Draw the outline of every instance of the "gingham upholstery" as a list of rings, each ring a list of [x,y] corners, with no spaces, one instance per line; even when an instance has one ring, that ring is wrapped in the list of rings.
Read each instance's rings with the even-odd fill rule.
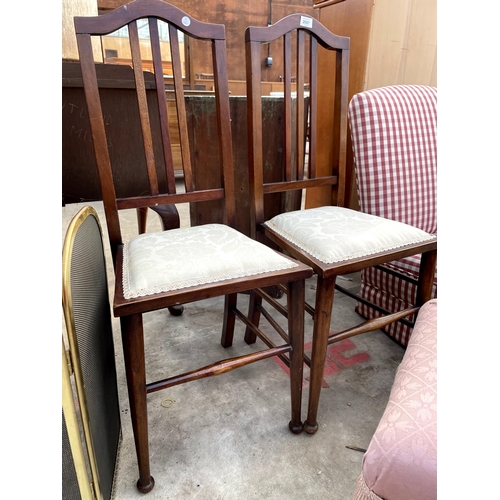
[[[437,88],[418,85],[396,85],[366,91],[355,95],[349,105],[349,121],[353,148],[359,205],[363,212],[406,223],[430,233],[437,234],[436,192],[437,170],[437,144],[436,137],[437,115]],[[375,269],[362,271],[361,295],[372,302],[391,311],[395,311],[414,303],[415,286]],[[391,263],[390,267],[405,272],[414,278],[418,277],[420,257],[416,256]],[[399,323],[388,326],[386,331],[403,345],[407,345],[411,329]],[[375,317],[380,314],[359,302],[355,310],[367,318]],[[437,295],[437,277],[436,273],[433,297]]]

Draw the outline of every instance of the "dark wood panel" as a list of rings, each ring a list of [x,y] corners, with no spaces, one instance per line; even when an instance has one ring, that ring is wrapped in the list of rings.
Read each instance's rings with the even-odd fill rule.
[[[133,89],[133,72],[129,66],[96,64],[108,139],[108,145],[118,197],[139,195],[149,192],[136,95]],[[62,204],[100,200],[101,193],[83,88],[81,86],[79,63],[63,63],[62,108]],[[155,144],[154,150],[160,187],[164,189],[166,180],[162,149],[161,150],[158,110],[153,90],[147,92],[151,125]],[[147,88],[154,88],[153,74],[146,73]]]
[[[190,96],[186,98],[188,114],[191,122],[190,128],[196,136],[191,153],[193,163],[194,179],[196,187],[220,187],[222,181],[214,174],[219,171],[218,163],[218,147],[214,135],[216,128],[215,105],[214,98],[206,96]],[[250,207],[248,170],[247,121],[247,106],[246,97],[230,96],[230,106],[235,173],[236,210],[237,228],[246,235],[250,235]],[[278,182],[284,179],[284,134],[283,127],[284,109],[283,98],[269,97],[263,101],[263,149],[265,169],[265,182]],[[209,222],[222,222],[222,206],[220,202],[215,201],[198,206],[191,204],[191,219],[193,225]],[[278,192],[266,198],[266,217],[270,218],[280,212],[280,204],[291,202]],[[300,200],[291,201],[292,205],[299,209]]]

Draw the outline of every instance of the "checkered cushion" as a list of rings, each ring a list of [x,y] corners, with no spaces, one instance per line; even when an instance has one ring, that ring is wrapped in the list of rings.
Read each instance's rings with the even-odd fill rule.
[[[414,85],[397,85],[362,92],[353,96],[349,106],[349,118],[354,155],[359,202],[361,211],[409,224],[430,233],[437,234],[436,197],[437,161],[436,126],[437,122],[437,89],[433,87]]]
[[[374,267],[362,270],[360,296],[389,311],[398,311],[410,307],[415,303],[416,293],[416,286],[411,283]],[[414,256],[399,260],[384,266],[390,269],[399,271],[415,279],[418,279],[420,256]],[[411,328],[399,322],[394,322],[383,329],[399,343],[406,346],[410,340]],[[356,311],[366,318],[371,319],[382,315],[377,311],[359,301],[356,306]],[[431,298],[437,297],[437,275],[436,273]],[[407,320],[414,321],[414,316],[408,316]]]
[[[436,134],[437,112],[437,88],[415,85],[397,85],[362,92],[353,97],[349,106],[349,117],[355,162],[358,196],[361,211],[403,222],[433,234],[437,234],[436,193],[437,167],[437,147]],[[390,311],[397,311],[413,304],[416,291],[415,286],[377,269],[368,269],[362,272],[360,296]],[[386,266],[418,278],[420,255],[391,263]],[[402,344],[407,345],[412,330],[399,322],[386,327],[386,332]],[[372,318],[381,315],[373,309],[358,302],[356,309],[363,317]],[[437,295],[437,273],[432,297]]]

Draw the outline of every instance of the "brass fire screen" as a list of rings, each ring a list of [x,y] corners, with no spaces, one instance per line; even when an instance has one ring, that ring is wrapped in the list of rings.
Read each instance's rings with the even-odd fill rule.
[[[63,499],[110,499],[113,492],[113,481],[121,435],[121,427],[111,318],[105,260],[101,229],[97,214],[92,207],[84,207],[73,219],[68,229],[63,250],[63,308],[66,325],[68,352],[63,349]]]

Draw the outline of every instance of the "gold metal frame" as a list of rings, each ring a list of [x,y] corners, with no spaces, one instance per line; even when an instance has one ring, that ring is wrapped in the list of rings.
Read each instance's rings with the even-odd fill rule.
[[[68,227],[63,247],[62,262],[62,303],[69,346],[69,350],[65,349],[64,337],[62,341],[62,403],[68,434],[79,486],[83,500],[102,500],[102,495],[93,442],[90,430],[90,423],[77,342],[70,283],[73,246],[78,229],[88,217],[93,216],[96,220],[102,237],[102,228],[97,213],[93,207],[85,206],[75,215]],[[87,453],[91,476],[89,477],[87,464],[80,434],[80,428],[77,415],[70,378],[73,373],[74,377]]]

